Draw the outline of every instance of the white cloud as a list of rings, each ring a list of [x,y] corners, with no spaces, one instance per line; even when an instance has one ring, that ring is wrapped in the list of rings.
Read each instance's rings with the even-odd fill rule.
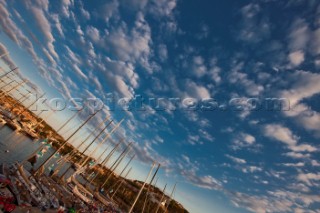
[[[100,33],[98,29],[92,26],[87,26],[86,31],[86,33],[91,40],[97,43],[98,42],[100,41]]]
[[[2,60],[8,65],[10,69],[12,69],[16,67],[17,67],[14,62],[9,55],[6,55],[2,57],[1,60]],[[0,42],[0,55],[7,54],[9,54],[9,52],[7,48]]]
[[[74,3],[73,0],[62,0],[61,3],[61,12],[65,17],[69,18],[70,16],[70,7],[73,6]]]
[[[199,100],[200,99],[206,99],[211,97],[210,92],[203,86],[199,85],[193,81],[192,81],[188,79],[185,84],[185,87],[186,91],[182,93],[184,93],[183,97],[189,97],[194,98]]]
[[[291,65],[295,67],[300,65],[305,59],[304,55],[304,51],[303,53],[300,49],[299,51],[291,52],[288,57],[289,61],[290,61]]]
[[[261,10],[260,5],[255,3],[251,3],[241,8],[240,11],[242,14],[242,21],[240,26],[240,30],[237,31],[240,32],[236,34],[241,40],[255,43],[260,41],[264,38],[267,37],[270,33],[270,28],[269,24],[266,19],[262,18],[259,18],[259,17]]]
[[[156,16],[160,17],[164,16],[168,17],[172,16],[174,10],[177,4],[177,1],[175,0],[151,0],[151,3],[149,8],[149,12]]]
[[[312,73],[304,71],[297,71],[290,75],[290,80],[294,81],[293,85],[291,89],[285,90],[280,92],[280,97],[287,98],[290,102],[290,110],[284,112],[285,116],[294,117],[305,129],[314,131],[318,132],[320,128],[320,113],[309,108],[306,103],[300,103],[303,101],[311,98],[316,95],[320,93],[320,84],[318,83],[320,80],[320,75],[316,73]]]
[[[311,145],[307,144],[299,144],[301,145],[292,146],[289,148],[293,151],[296,152],[314,152],[318,150],[317,148]]]
[[[306,159],[310,158],[310,154],[306,154],[295,152],[287,152],[289,153],[285,153],[284,155],[289,157],[299,159],[306,158]]]
[[[305,163],[301,162],[297,163],[285,163],[281,164],[284,166],[291,167],[304,167],[305,165]]]
[[[318,161],[314,160],[312,160],[311,163],[312,166],[316,167],[320,166],[320,163]]]
[[[298,137],[293,134],[290,129],[278,124],[269,124],[264,127],[264,135],[267,137],[272,138],[276,140],[280,141],[288,145],[289,146],[293,146],[297,144]]]
[[[261,94],[264,90],[264,88],[262,85],[256,84],[253,80],[249,79],[248,74],[239,71],[244,68],[244,63],[235,63],[233,66],[232,70],[230,73],[229,78],[229,82],[233,84],[240,84],[245,90],[248,95],[253,96],[257,96]]]
[[[149,59],[151,52],[151,45],[152,41],[151,36],[151,29],[145,19],[143,13],[139,12],[136,17],[135,23],[133,28],[130,31],[125,23],[122,24],[117,28],[111,31],[109,35],[106,38],[106,48],[114,51],[119,60],[124,61],[128,61],[134,64],[138,63],[146,69],[149,73],[153,73],[153,66],[149,63]]]
[[[85,19],[89,20],[91,16],[89,12],[82,7],[84,6],[81,6],[80,10],[82,15]]]
[[[314,152],[318,150],[317,148],[309,144],[298,144],[299,137],[293,134],[291,130],[286,127],[283,126],[278,124],[268,124],[270,125],[265,125],[263,129],[264,134],[266,137],[274,139],[283,143],[286,144],[288,149],[292,150],[293,151],[285,154],[285,155],[290,157],[297,158],[306,158],[310,157],[310,154],[303,154],[299,152]]]
[[[307,48],[307,44],[310,38],[310,31],[307,23],[302,19],[297,19],[293,22],[289,35],[289,41],[290,39],[289,49],[292,51],[304,50]]]
[[[5,5],[1,4],[0,5],[0,22],[1,28],[0,30],[5,33],[6,33],[7,36],[19,46],[25,48],[35,61],[37,61],[37,56],[34,50],[33,44],[31,42],[23,33],[20,29],[13,21],[11,18],[11,14],[9,12],[5,7]]]
[[[57,14],[52,14],[51,17],[54,22],[55,22],[55,26],[60,35],[60,36],[64,37],[64,34],[63,29],[61,24],[59,15]]]
[[[230,155],[226,154],[225,156],[232,160],[234,162],[239,164],[243,164],[247,163],[246,160],[240,158],[234,157]]]
[[[307,184],[308,186],[312,186],[313,185],[313,181],[320,181],[320,173],[300,173],[297,178],[298,180],[303,182]]]
[[[57,60],[59,57],[57,53],[53,44],[55,40],[52,33],[51,26],[43,11],[43,10],[40,9],[36,7],[30,7],[31,10],[34,15],[36,21],[40,30],[41,30],[47,41],[47,47],[51,55],[52,54]]]
[[[195,56],[194,58],[193,56],[192,65],[192,74],[197,77],[199,78],[202,77],[206,74],[207,70],[206,66],[205,66],[203,57],[199,56]]]
[[[242,132],[238,134],[234,137],[234,138],[232,142],[231,149],[235,150],[239,150],[245,148],[252,151],[257,152],[260,146],[261,145],[256,144],[256,140],[254,136],[253,135]]]
[[[116,16],[118,13],[119,1],[117,0],[113,0],[111,1],[110,1],[106,3],[102,6],[102,11],[100,12],[102,16],[105,21],[105,22],[109,22],[109,20],[110,20],[112,16]]]
[[[160,44],[158,47],[158,53],[161,61],[166,61],[168,57],[168,53],[167,46],[164,44]]]
[[[80,80],[82,78],[86,80],[88,80],[88,78],[82,71],[77,64],[73,64],[72,66],[74,71],[75,71],[78,76],[79,78],[80,76]]]

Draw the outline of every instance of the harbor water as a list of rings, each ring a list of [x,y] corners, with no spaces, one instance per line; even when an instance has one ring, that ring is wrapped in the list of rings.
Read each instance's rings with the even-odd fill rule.
[[[32,140],[28,137],[21,133],[13,130],[7,126],[1,124],[0,127],[0,164],[5,163],[7,166],[16,162],[21,162],[29,158],[42,144],[43,139]],[[37,161],[34,166],[34,168],[38,168],[44,160],[46,160],[49,155],[54,152],[51,147],[44,155],[43,157],[37,159]],[[28,161],[23,165],[27,170],[31,170],[31,165]],[[54,163],[57,159],[53,159],[46,165],[48,166]],[[45,169],[45,173],[49,173],[49,169]],[[61,172],[65,171],[62,167]],[[63,166],[67,168],[67,165]]]

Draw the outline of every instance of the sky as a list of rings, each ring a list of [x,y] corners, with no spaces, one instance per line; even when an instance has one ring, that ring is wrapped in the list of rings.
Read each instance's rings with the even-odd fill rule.
[[[93,127],[110,114],[115,123],[125,118],[113,139],[125,138],[127,142],[133,141],[133,152],[137,154],[131,178],[145,179],[152,161],[161,163],[158,186],[162,187],[168,182],[167,195],[177,181],[178,186],[174,197],[192,213],[228,212],[320,212],[320,160],[319,156],[320,120],[319,100],[320,96],[320,2],[315,0],[263,0],[247,1],[227,0],[223,1],[209,0],[193,1],[171,0],[118,0],[102,1],[42,0],[8,1],[0,0],[0,53],[9,51],[10,55],[4,57],[9,67],[18,66],[20,73],[38,88],[39,93],[45,92],[47,98],[64,98],[70,105],[75,104],[73,98],[100,100],[104,103],[103,109],[93,123]],[[63,110],[47,120],[55,129],[74,112]]]

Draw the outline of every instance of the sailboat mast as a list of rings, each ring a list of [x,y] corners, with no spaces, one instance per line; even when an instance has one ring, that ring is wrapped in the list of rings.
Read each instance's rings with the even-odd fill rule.
[[[134,207],[136,204],[143,190],[145,185],[146,185],[146,183],[150,176],[155,166],[155,163],[153,163],[151,168],[146,179],[145,180],[142,186],[141,187],[141,188],[135,200],[130,209],[128,213],[131,213],[133,211]]]
[[[118,143],[109,153],[104,159],[101,163],[102,166],[106,164],[111,157],[118,148],[120,144],[125,140],[123,139],[121,139],[119,143],[118,141]],[[98,175],[99,174],[95,174],[95,175],[90,182],[91,183],[95,180]],[[107,150],[106,148],[105,152]]]
[[[111,197],[112,200],[113,198],[122,185],[124,181],[127,177],[131,171],[132,170],[132,166],[128,171],[124,177],[121,181],[120,183],[114,192]]]
[[[1,86],[0,90],[4,89],[5,87],[9,85],[16,80],[13,80],[11,81],[10,82],[5,84],[6,85]],[[2,81],[2,80],[1,79],[1,81]]]
[[[123,121],[123,119],[111,130],[112,131],[108,133],[105,137],[97,146],[92,152],[88,155],[87,156],[83,162],[84,163],[80,166],[83,166],[89,158],[93,156],[94,154],[103,143],[111,136],[116,129],[120,126]],[[111,122],[110,123],[111,125]]]
[[[27,82],[27,80],[25,80],[19,83],[15,86],[10,89],[9,91],[2,91],[0,92],[1,98],[4,94],[8,94],[12,91],[16,89],[22,85],[23,84]]]
[[[158,164],[158,166],[154,174],[149,183],[147,191],[146,196],[143,207],[142,212],[143,213],[145,208],[148,197],[149,189],[150,189],[150,185],[152,185],[152,183],[158,172],[160,168],[160,164]]]
[[[130,164],[133,159],[134,159],[135,155],[133,155],[127,163],[120,173],[119,176],[123,176],[122,175],[127,168]],[[113,188],[113,187],[114,186],[110,187]]]
[[[163,199],[165,195],[165,192],[167,185],[166,183],[162,192],[162,195],[157,208],[155,212],[156,213],[158,212]]]
[[[18,69],[18,67],[15,68],[6,73],[1,75],[0,78],[1,79],[9,74],[14,71]]]
[[[176,182],[171,193],[170,198],[169,196],[170,199],[168,203],[165,208],[165,211],[166,213],[169,206],[173,196],[173,194],[176,188],[177,183]]]
[[[87,123],[90,119],[96,115],[98,111],[97,111],[94,113],[85,120],[77,129],[77,130],[66,139],[65,142],[63,142],[61,146],[48,157],[47,160],[44,161],[35,172],[34,174],[36,174],[41,168],[42,167],[46,165],[53,157],[56,154],[62,149],[75,134]]]
[[[111,172],[110,170],[110,173],[105,181],[100,188],[101,189],[102,189],[111,177],[113,174],[113,173],[115,170],[119,165],[122,161],[126,155],[128,153],[126,153],[127,151],[130,147],[132,143],[132,142],[128,144],[128,145],[123,151],[117,159],[110,168]]]
[[[58,131],[60,131],[72,120],[78,115],[80,114],[80,113],[83,109],[82,107],[82,109],[75,113],[64,123],[55,131],[58,133],[60,132]]]
[[[85,153],[89,148],[105,130],[113,121],[112,119],[99,133],[91,142],[81,153],[81,156],[85,154]],[[71,164],[62,175],[60,178],[63,179],[64,177],[71,168],[72,166]],[[88,158],[85,158],[85,159],[80,166],[80,168],[82,168],[86,162]]]

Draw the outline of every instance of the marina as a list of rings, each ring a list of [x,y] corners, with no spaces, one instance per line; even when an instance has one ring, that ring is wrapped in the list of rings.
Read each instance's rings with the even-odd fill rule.
[[[11,86],[12,81],[6,83],[2,87],[0,106],[1,119],[0,134],[1,141],[0,145],[1,185],[1,204],[3,212],[36,212],[40,211],[57,212],[135,212],[137,207],[144,212],[146,203],[150,204],[147,213],[155,209],[167,212],[166,205],[153,197],[149,197],[149,190],[160,167],[160,163],[148,185],[147,182],[155,166],[154,162],[144,183],[139,183],[126,179],[132,168],[128,168],[136,155],[129,154],[132,148],[132,142],[126,143],[124,139],[120,139],[116,144],[109,144],[102,153],[97,156],[95,154],[120,126],[124,119],[115,125],[109,115],[98,124],[99,128],[95,128],[84,138],[80,138],[81,143],[75,147],[70,144],[70,140],[77,136],[79,131],[83,129],[90,120],[97,116],[99,111],[92,113],[85,118],[79,126],[68,130],[70,134],[65,138],[58,133],[80,114],[81,109],[69,118],[56,130],[49,126],[44,119],[38,117],[42,112],[37,114],[29,110],[37,101],[33,101],[26,106],[21,99],[17,100],[11,96],[10,92],[19,89],[25,81]],[[11,76],[13,69],[1,77],[11,80],[16,76]],[[119,175],[115,174],[116,169],[123,164],[125,165]],[[115,158],[109,168],[105,165],[113,158]],[[130,159],[124,164],[126,157],[131,155]],[[131,204],[126,203],[129,196]],[[118,193],[122,186],[122,194]],[[56,112],[52,111],[48,117]],[[121,176],[126,172],[125,178]],[[163,196],[158,195],[162,201]],[[83,151],[79,151],[83,145]],[[7,76],[10,72],[11,77]]]

